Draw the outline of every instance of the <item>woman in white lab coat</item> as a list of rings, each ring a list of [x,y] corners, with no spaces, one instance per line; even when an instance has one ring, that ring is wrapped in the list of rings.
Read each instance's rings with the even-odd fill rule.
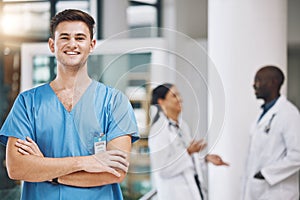
[[[205,161],[210,161],[217,165],[226,165],[218,155],[207,155],[201,162],[199,155],[196,154],[205,148],[206,144],[203,140],[196,140],[192,138],[190,131],[187,125],[180,117],[182,102],[176,87],[171,84],[164,84],[154,88],[152,95],[152,125],[150,130],[149,139],[150,155],[153,181],[156,187],[159,200],[200,200],[207,199],[207,187],[203,171],[206,167]]]
[[[255,122],[251,130],[250,137],[250,144],[247,163],[246,164],[246,175],[244,185],[243,200],[261,200],[265,199],[280,200],[299,200],[299,177],[298,173],[300,166],[300,117],[299,112],[293,104],[287,100],[285,96],[279,94],[280,86],[282,85],[284,77],[282,72],[279,69],[272,66],[268,66],[261,69],[256,73],[254,87],[257,98],[262,98],[265,102],[263,107],[264,112]]]

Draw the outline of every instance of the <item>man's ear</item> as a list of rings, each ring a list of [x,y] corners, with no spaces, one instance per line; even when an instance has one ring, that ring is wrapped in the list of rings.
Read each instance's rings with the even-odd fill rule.
[[[274,78],[272,80],[272,87],[279,91],[281,86],[280,83],[280,81],[278,79]]]
[[[96,40],[94,38],[91,42],[90,47],[90,53],[92,53],[95,48],[96,44]]]
[[[269,84],[272,86],[270,87],[275,87],[273,86],[277,87],[279,84],[279,83],[278,79],[277,79],[273,77],[271,79],[270,77]]]
[[[50,38],[48,40],[48,45],[51,52],[54,53],[55,52],[54,43],[54,39]]]

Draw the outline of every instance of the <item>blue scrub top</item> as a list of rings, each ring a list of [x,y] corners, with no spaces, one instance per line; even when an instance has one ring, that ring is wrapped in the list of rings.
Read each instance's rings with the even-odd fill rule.
[[[138,139],[137,125],[133,110],[126,96],[119,91],[96,81],[92,82],[80,99],[69,113],[59,100],[49,84],[46,84],[22,93],[18,96],[5,122],[0,131],[0,142],[6,145],[8,137],[15,137],[25,140],[26,136],[32,138],[38,145],[45,157],[55,157],[53,158],[76,156],[84,156],[94,154],[94,138],[95,134],[104,133],[107,142],[117,137],[130,134],[133,142]],[[119,184],[113,184],[97,187],[83,188],[60,185],[53,185],[47,182],[31,183],[25,181],[23,186],[22,199],[26,199],[65,200],[84,199],[88,200],[99,199],[113,200],[118,199],[122,199],[122,195]]]

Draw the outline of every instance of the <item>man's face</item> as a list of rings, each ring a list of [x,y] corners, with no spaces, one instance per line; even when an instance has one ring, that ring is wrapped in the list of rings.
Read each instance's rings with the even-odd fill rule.
[[[66,21],[60,23],[57,27],[55,31],[55,39],[49,38],[49,45],[51,52],[55,54],[58,64],[66,67],[79,68],[85,65],[89,55],[93,50],[95,46],[95,40],[90,40],[90,34],[89,30],[87,26],[84,22],[78,21]]]
[[[266,100],[269,96],[271,91],[270,92],[270,87],[272,83],[271,77],[270,76],[266,70],[261,70],[256,73],[253,86],[255,91],[255,96],[256,94],[257,99],[262,99]]]

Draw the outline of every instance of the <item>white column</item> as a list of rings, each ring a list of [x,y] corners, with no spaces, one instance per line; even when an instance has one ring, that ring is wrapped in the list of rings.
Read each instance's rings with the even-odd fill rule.
[[[211,58],[220,74],[223,83],[225,95],[225,118],[223,126],[223,130],[217,142],[213,152],[221,155],[225,161],[230,162],[230,167],[209,167],[209,190],[210,200],[236,200],[240,199],[241,192],[242,176],[244,173],[246,155],[249,139],[249,128],[256,115],[259,113],[259,107],[262,102],[256,100],[252,86],[255,73],[261,66],[269,64],[276,65],[282,69],[286,75],[287,50],[286,27],[287,4],[286,0],[209,0],[208,9],[208,51]]]

